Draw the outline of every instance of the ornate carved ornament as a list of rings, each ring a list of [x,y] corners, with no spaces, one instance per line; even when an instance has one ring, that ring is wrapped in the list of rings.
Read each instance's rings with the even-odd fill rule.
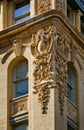
[[[44,13],[45,12],[51,9],[51,0],[38,0],[38,14]]]
[[[27,108],[28,110],[27,105],[27,98],[23,98],[23,99],[16,100],[11,102],[11,116],[13,116],[27,112],[28,112]]]
[[[58,98],[60,105],[60,110],[62,116],[63,114],[63,113],[65,102],[65,98],[67,91],[67,86],[66,82],[67,78],[67,67],[68,51],[68,47],[66,41],[66,37],[59,28],[55,27],[54,26],[53,37],[54,35],[53,41],[54,39],[53,44],[53,52],[52,50],[53,54],[53,58],[55,63],[55,78],[56,86],[58,89]]]
[[[22,48],[28,45],[24,45],[22,42],[22,39],[16,39],[13,41],[13,45],[11,49],[7,51],[3,58],[2,59],[2,64],[4,64],[9,56],[11,55],[11,53],[15,52],[15,55],[18,56],[22,55]]]
[[[63,113],[65,101],[66,92],[67,86],[66,82],[67,78],[67,64],[68,52],[68,48],[66,42],[66,38],[64,34],[62,33],[60,29],[55,26],[52,26],[47,29],[46,30],[42,29],[38,31],[36,35],[32,35],[31,47],[31,51],[33,55],[35,58],[34,62],[35,66],[35,69],[33,74],[34,76],[34,89],[37,90],[33,93],[38,93],[39,99],[40,104],[41,102],[42,108],[42,112],[45,113],[46,113],[47,107],[49,101],[49,97],[50,89],[51,88],[55,86],[58,88],[58,98],[60,105],[61,116]],[[52,72],[51,70],[52,67]]]
[[[13,42],[13,49],[16,55],[16,56],[20,56],[22,52],[22,40],[20,39],[15,39]]]
[[[50,95],[50,87],[51,89],[54,85],[53,74],[51,71],[51,55],[50,51],[51,53],[52,44],[51,33],[52,29],[50,26],[48,29],[44,30],[45,29],[41,29],[36,33],[38,34],[32,35],[31,46],[31,51],[33,55],[35,58],[34,62],[35,68],[33,75],[34,77],[34,90],[35,88],[34,94],[36,94],[37,93],[39,98],[38,99],[41,105],[43,115],[44,114],[46,113],[48,108],[47,106],[49,101]]]

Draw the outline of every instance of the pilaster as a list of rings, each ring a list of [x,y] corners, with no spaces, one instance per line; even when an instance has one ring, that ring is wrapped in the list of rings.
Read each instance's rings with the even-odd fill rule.
[[[80,21],[82,21],[80,19],[82,15],[82,12],[79,10],[76,11],[75,24],[79,32],[81,31],[81,25]]]

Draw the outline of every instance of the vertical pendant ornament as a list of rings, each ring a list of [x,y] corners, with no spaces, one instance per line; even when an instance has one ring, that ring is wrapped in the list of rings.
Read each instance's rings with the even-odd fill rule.
[[[50,88],[52,88],[54,83],[53,76],[52,77],[53,73],[51,71],[51,64],[50,66],[51,60],[51,50],[52,46],[51,33],[51,27],[47,28],[49,29],[43,30],[45,29],[41,29],[36,33],[38,34],[32,35],[31,46],[31,51],[33,55],[35,58],[34,62],[35,68],[33,75],[34,77],[34,94],[38,94],[38,99],[41,105],[42,111],[43,114],[47,113],[48,106],[50,95]]]

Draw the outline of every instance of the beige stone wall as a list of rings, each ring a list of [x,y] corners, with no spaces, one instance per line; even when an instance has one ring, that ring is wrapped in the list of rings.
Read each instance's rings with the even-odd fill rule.
[[[7,130],[11,130],[9,119],[10,117],[10,110],[11,88],[12,85],[11,80],[11,72],[13,68],[13,67],[17,62],[19,60],[24,57],[28,60],[29,66],[29,89],[28,104],[29,111],[28,109],[29,115],[28,119],[29,121],[29,129],[34,130],[65,130],[67,126],[67,108],[66,87],[66,83],[65,85],[66,78],[65,69],[61,64],[62,62],[64,66],[68,62],[72,62],[73,66],[76,68],[78,79],[77,88],[78,86],[78,97],[77,95],[78,101],[78,112],[79,130],[83,130],[84,128],[83,119],[84,121],[84,115],[83,117],[84,109],[83,101],[84,91],[83,87],[84,85],[84,77],[83,79],[84,71],[84,41],[75,27],[71,24],[69,22],[64,15],[56,11],[51,11],[48,13],[47,11],[43,16],[39,15],[28,22],[11,27],[5,31],[0,32],[1,36],[0,37],[0,96],[0,107],[0,129]],[[47,77],[50,78],[50,81],[53,80],[54,85],[51,84],[47,78],[47,83],[46,83],[49,88],[49,92],[50,93],[46,94],[46,88],[42,94],[38,86],[38,80],[35,79],[34,72],[37,68],[37,66],[33,63],[37,60],[43,70],[43,61],[39,62],[41,58],[46,60],[45,56],[49,56],[49,60],[44,62],[51,68],[45,73],[49,72],[47,75]],[[61,66],[65,77],[62,82],[63,86],[61,90],[60,87],[55,76],[61,77],[63,75],[56,75],[57,69],[55,71],[56,64],[58,64],[58,62]],[[65,50],[66,54],[63,55],[62,59],[57,54],[63,52],[63,54]],[[42,113],[45,109],[45,105],[48,109],[46,114],[42,114]],[[41,84],[41,79],[39,79],[40,84],[39,86],[45,88],[45,84]],[[44,105],[43,103],[47,98],[48,102]],[[17,43],[15,47],[14,45],[14,41],[17,40]],[[56,44],[58,44],[58,50],[59,52],[57,53],[57,48]],[[35,94],[32,92],[36,91],[37,93]],[[44,77],[41,77],[45,80],[46,76],[45,75],[45,79]],[[61,59],[59,62],[57,58]],[[61,42],[63,46],[64,45],[62,49]],[[42,73],[41,69],[39,73]],[[35,85],[37,85],[37,88],[35,88]],[[48,74],[49,74],[50,77],[48,77]],[[45,98],[45,97],[46,96],[50,96]],[[33,11],[34,13],[34,8]],[[42,54],[45,53],[44,55]],[[59,69],[59,64],[58,67]]]

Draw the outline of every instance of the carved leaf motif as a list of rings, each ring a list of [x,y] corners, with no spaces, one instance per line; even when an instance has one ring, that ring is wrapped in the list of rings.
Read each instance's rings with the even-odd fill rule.
[[[41,29],[37,32],[38,33],[32,36],[31,45],[31,49],[32,53],[35,58],[34,62],[35,68],[33,75],[34,77],[34,90],[35,88],[34,94],[38,93],[36,94],[38,94],[38,99],[41,105],[43,115],[44,114],[47,112],[48,106],[47,108],[49,100],[50,96],[49,97],[50,93],[50,88],[52,88],[54,83],[54,81],[52,77],[51,67],[50,64],[51,60],[51,56],[50,51],[52,47],[51,32],[51,28],[49,27],[48,29],[44,30],[45,29]]]
[[[54,29],[52,30],[53,44],[53,49],[52,54],[53,52],[53,56],[52,59],[53,57],[55,64],[54,62],[55,70],[55,78],[54,76],[55,80],[54,78],[56,85],[56,86],[58,89],[58,98],[60,106],[60,111],[62,116],[63,114],[63,113],[65,102],[65,98],[67,91],[66,93],[67,89],[67,83],[66,85],[67,76],[67,64],[68,52],[68,48],[66,42],[66,38],[65,36],[60,29],[54,26]]]

